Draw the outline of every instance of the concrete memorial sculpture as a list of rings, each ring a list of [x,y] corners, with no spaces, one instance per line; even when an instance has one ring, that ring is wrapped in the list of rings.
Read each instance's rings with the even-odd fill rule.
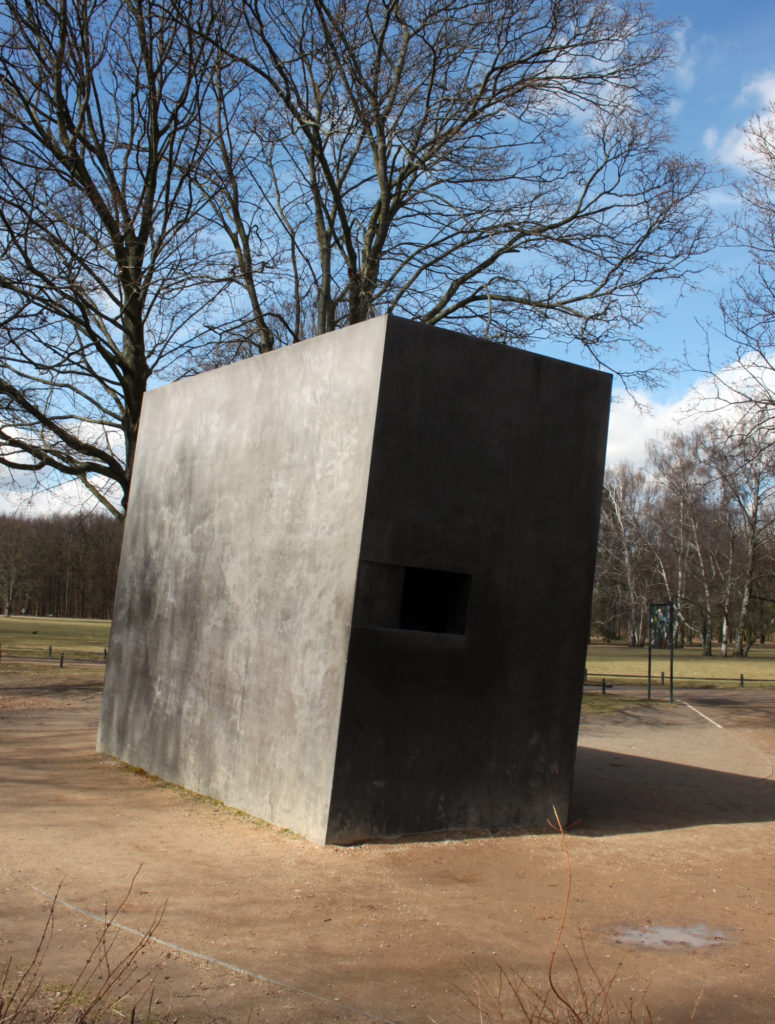
[[[435,831],[543,825],[553,812],[567,813],[575,757],[611,386],[608,374],[388,316],[148,392],[145,398],[124,541],[97,748],[193,791],[204,793],[324,844]]]

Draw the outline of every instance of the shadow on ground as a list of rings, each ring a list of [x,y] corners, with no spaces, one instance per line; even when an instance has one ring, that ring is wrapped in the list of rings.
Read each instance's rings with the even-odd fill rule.
[[[714,824],[732,824],[775,821],[775,781],[701,768],[582,746],[578,748],[569,822],[576,833],[595,835],[610,835],[644,832]]]
[[[17,698],[33,698],[42,699],[95,696],[100,694],[103,685],[102,678],[81,682],[72,682],[52,683],[30,687],[29,685],[3,686],[0,695],[10,700]]]

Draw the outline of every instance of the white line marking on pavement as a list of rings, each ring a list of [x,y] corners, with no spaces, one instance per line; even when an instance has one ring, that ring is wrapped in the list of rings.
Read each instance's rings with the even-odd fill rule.
[[[719,729],[723,729],[724,727],[701,711],[687,702],[682,700],[677,701],[696,713],[711,724]]]

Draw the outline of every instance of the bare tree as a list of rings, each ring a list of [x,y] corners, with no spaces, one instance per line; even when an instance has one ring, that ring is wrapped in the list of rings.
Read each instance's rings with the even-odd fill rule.
[[[601,365],[610,366],[617,346],[646,347],[639,329],[655,313],[647,290],[656,281],[686,278],[707,246],[706,168],[671,151],[665,76],[673,60],[668,26],[655,20],[645,7],[592,0],[501,0],[491,3],[414,0],[246,0],[242,35],[223,56],[219,128],[220,150],[200,178],[219,224],[234,243],[236,277],[244,290],[242,345],[247,334],[259,351],[393,310],[429,324],[444,323],[508,343],[523,344],[550,339],[585,349]]]
[[[733,220],[737,241],[748,259],[732,285],[719,299],[720,327],[708,328],[709,333],[718,333],[732,345],[725,354],[726,367],[714,366],[709,354],[708,363],[716,383],[715,399],[726,405],[740,407],[740,415],[755,406],[771,427],[775,421],[775,102],[765,114],[752,118],[745,127],[748,156],[744,163],[744,175],[735,184],[739,205]]]
[[[675,598],[677,618],[682,629],[702,635],[704,653],[711,654],[713,629],[716,625],[722,655],[745,655],[755,635],[768,632],[775,620],[770,581],[775,534],[775,450],[765,416],[760,410],[752,409],[735,419],[718,419],[688,433],[673,432],[651,447],[649,466],[657,496],[653,506],[653,556],[666,591]]]
[[[11,469],[76,476],[108,510],[120,517],[126,504],[142,398],[150,379],[179,376],[203,329],[200,313],[213,295],[203,240],[202,198],[191,177],[208,146],[201,121],[218,24],[218,12],[202,3],[176,5],[175,0],[5,0],[0,35],[0,462]]]
[[[705,656],[712,655],[713,627],[719,617],[717,613],[719,606],[728,607],[734,542],[731,517],[726,502],[723,484],[714,470],[713,458],[717,428],[710,424],[685,433],[674,431],[650,446],[649,470],[655,482],[659,496],[655,506],[655,561],[666,592],[674,597],[677,622],[682,633],[700,636]]]
[[[56,615],[109,618],[112,612],[121,543],[122,524],[113,517],[100,513],[21,517],[0,514],[0,610],[5,609],[5,614]]]
[[[603,491],[594,601],[596,626],[605,636],[616,637],[619,621],[623,622],[630,646],[643,646],[647,637],[649,600],[655,576],[655,565],[650,534],[653,522],[652,511],[654,492],[643,471],[623,463],[607,473]]]
[[[4,614],[10,617],[18,592],[30,578],[34,549],[31,543],[25,521],[14,517],[0,515],[0,595]]]
[[[655,20],[646,7],[593,0],[498,0],[488,3],[411,0],[248,0],[232,9],[214,0],[5,0],[0,42],[0,462],[12,470],[74,475],[116,516],[126,505],[142,397],[150,383],[393,311],[430,324],[443,323],[507,343],[565,342],[615,370],[616,348],[630,344],[645,354],[641,327],[655,312],[648,293],[652,283],[690,275],[707,248],[706,168],[671,151],[665,76],[673,63],[669,26]],[[649,381],[653,367],[645,364],[634,377]]]
[[[770,428],[768,411],[755,407],[731,425],[718,421],[714,426],[714,436],[708,455],[721,483],[723,499],[736,530],[740,555],[736,561],[730,558],[730,571],[735,565],[738,573],[737,588],[739,595],[731,642],[733,653],[743,656],[750,647],[749,628],[753,601],[765,568],[764,555],[771,543],[775,519],[775,445]],[[724,608],[724,623],[729,623],[732,616],[731,602],[727,601]],[[721,649],[726,653],[726,635]],[[731,578],[726,593],[732,592]]]

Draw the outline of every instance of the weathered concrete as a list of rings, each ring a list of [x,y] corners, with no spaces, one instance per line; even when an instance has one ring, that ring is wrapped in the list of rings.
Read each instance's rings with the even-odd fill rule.
[[[202,375],[149,393],[144,404],[119,580],[98,746],[165,779],[285,825],[322,843],[326,835],[329,800],[385,332],[365,326]]]
[[[301,832],[319,843],[443,829],[543,824],[554,806],[565,815],[572,781],[603,467],[610,378],[594,371],[390,317],[382,318],[152,392],[146,397],[124,545],[98,747],[155,774]]]

